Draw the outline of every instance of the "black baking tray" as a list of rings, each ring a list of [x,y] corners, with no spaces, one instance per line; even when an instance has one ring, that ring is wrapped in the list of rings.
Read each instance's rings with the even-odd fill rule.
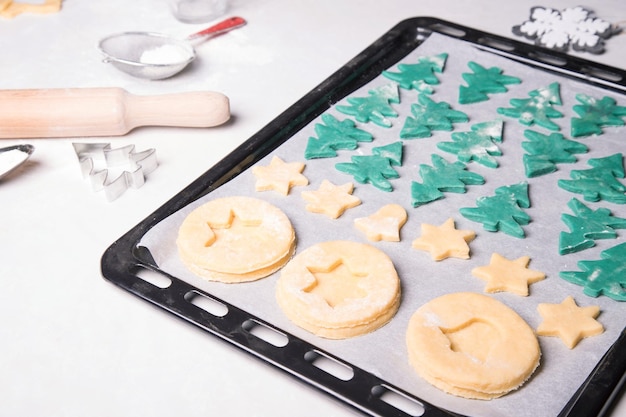
[[[272,328],[271,324],[188,283],[159,269],[147,248],[139,245],[143,235],[162,220],[229,181],[275,149],[335,103],[374,78],[415,49],[432,33],[439,33],[468,42],[480,49],[538,68],[621,93],[626,92],[626,72],[615,68],[434,18],[417,16],[400,22],[359,54],[163,205],[112,244],[105,252],[101,260],[101,270],[105,279],[127,291],[278,368],[367,415],[378,416],[413,416],[382,397],[390,391],[420,405],[426,417],[459,415],[438,408],[368,372],[336,358],[313,345],[283,331],[289,342],[285,346],[277,347],[254,335],[248,323],[255,323]],[[626,371],[626,333],[625,329],[560,413],[558,417],[585,417],[605,415],[613,401],[622,395]],[[307,359],[310,353],[320,354],[353,368],[353,377],[346,381],[320,369]],[[226,315],[214,315],[193,304],[191,299],[198,293],[225,306],[227,311]],[[139,276],[146,270],[164,277],[168,282],[164,289]]]

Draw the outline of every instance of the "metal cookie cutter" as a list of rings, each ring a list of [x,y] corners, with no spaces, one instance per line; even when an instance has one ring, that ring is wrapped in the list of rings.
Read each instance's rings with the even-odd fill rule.
[[[73,143],[74,150],[78,158],[83,178],[89,177],[93,190],[97,192],[103,190],[108,201],[113,201],[123,194],[130,187],[137,189],[145,183],[145,176],[154,170],[158,166],[155,149],[150,149],[140,152],[134,152],[135,145],[129,145],[111,150],[110,143]]]

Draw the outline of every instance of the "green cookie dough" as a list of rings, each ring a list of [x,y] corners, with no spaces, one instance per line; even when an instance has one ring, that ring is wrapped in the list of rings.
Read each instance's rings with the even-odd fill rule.
[[[466,170],[466,165],[462,162],[458,162],[450,163],[437,154],[431,154],[432,166],[424,164],[420,165],[420,174],[422,182],[413,181],[411,187],[412,205],[415,207],[426,204],[444,197],[444,192],[462,193],[466,193],[466,185],[479,185],[484,184],[485,180],[481,175]]]
[[[595,202],[603,200],[619,204],[626,204],[626,186],[616,179],[625,177],[623,161],[623,157],[621,153],[616,154],[602,158],[590,159],[587,163],[593,167],[586,170],[573,170],[570,174],[571,180],[562,179],[558,181],[558,186],[567,191],[582,194],[584,199],[587,201]]]
[[[440,73],[443,71],[448,54],[443,53],[430,57],[420,57],[417,64],[398,64],[397,68],[400,72],[386,71],[382,72],[383,76],[398,83],[401,88],[409,90],[414,89],[421,93],[431,94],[433,91],[431,85],[436,85],[440,82],[434,73]]]
[[[542,88],[529,92],[530,99],[511,99],[510,104],[514,107],[508,108],[501,107],[497,109],[497,113],[510,117],[517,118],[519,122],[527,126],[537,125],[550,130],[557,131],[561,128],[550,119],[563,117],[563,114],[553,108],[552,105],[561,105],[560,86],[557,82],[551,84],[546,88]]]
[[[509,84],[518,84],[522,82],[519,78],[502,74],[503,70],[497,67],[492,67],[487,69],[475,62],[470,61],[468,64],[473,73],[463,73],[462,76],[468,86],[461,85],[459,89],[459,104],[470,104],[485,101],[489,99],[488,94],[495,93],[504,93],[508,91],[505,86]]]
[[[337,170],[347,173],[353,176],[356,181],[363,184],[368,183],[383,191],[389,192],[394,190],[388,179],[399,178],[399,175],[393,166],[400,166],[402,162],[402,142],[396,142],[389,145],[378,147],[372,149],[372,155],[355,155],[351,157],[351,162],[341,163],[337,163],[335,166]]]
[[[317,138],[311,136],[308,140],[304,155],[306,159],[337,157],[337,150],[353,150],[357,148],[359,142],[370,142],[374,139],[370,133],[356,127],[355,123],[349,119],[340,121],[328,113],[321,116],[323,123],[314,125]]]
[[[626,122],[621,118],[626,115],[626,107],[622,106],[618,106],[616,102],[613,98],[606,96],[599,100],[581,93],[576,95],[576,99],[580,104],[573,106],[573,109],[579,117],[572,117],[571,122],[571,135],[574,137],[581,137],[593,135],[599,135],[603,133],[602,127],[611,126],[624,126]]]
[[[531,130],[525,130],[524,135],[529,141],[522,142],[522,148],[529,153],[523,155],[523,160],[526,176],[530,178],[536,177],[553,172],[557,170],[556,163],[574,163],[578,159],[573,155],[588,152],[588,148],[584,144],[566,139],[561,133],[552,133],[548,136]]]
[[[498,161],[493,157],[503,155],[496,144],[502,142],[503,123],[500,119],[495,121],[480,123],[473,125],[470,132],[455,132],[451,134],[452,142],[438,142],[437,147],[442,150],[456,155],[460,161],[467,163],[473,161],[490,168],[494,168],[498,167]]]
[[[530,216],[521,209],[530,207],[530,202],[528,194],[528,185],[526,182],[509,186],[505,186],[497,188],[494,196],[482,197],[476,200],[477,206],[470,208],[461,208],[460,213],[469,220],[482,223],[485,230],[493,232],[501,231],[514,237],[521,238],[525,238],[525,233],[521,226],[529,224],[531,220]]]
[[[596,297],[603,295],[607,296],[617,301],[626,301],[626,243],[622,243],[603,251],[601,251],[601,260],[581,261],[578,262],[578,267],[583,271],[561,271],[559,276],[567,281],[583,287],[583,291],[587,296]]]
[[[615,229],[626,229],[626,219],[613,216],[608,208],[600,208],[596,210],[592,210],[574,197],[568,204],[574,215],[564,213],[561,217],[571,232],[561,232],[559,242],[559,253],[563,255],[581,251],[595,246],[595,240],[602,239],[610,239],[618,237]]]
[[[449,131],[453,130],[453,123],[466,122],[470,119],[465,113],[451,109],[449,104],[444,102],[437,103],[425,95],[421,94],[418,97],[418,103],[411,104],[411,112],[414,117],[408,116],[399,136],[404,139],[423,138],[432,136],[432,131],[436,130],[443,131]]]
[[[389,103],[400,103],[398,88],[396,84],[391,83],[379,87],[369,91],[368,97],[349,97],[346,99],[349,105],[337,105],[336,108],[339,112],[355,117],[356,120],[363,123],[371,122],[383,127],[390,128],[392,124],[388,117],[398,117],[398,114]]]

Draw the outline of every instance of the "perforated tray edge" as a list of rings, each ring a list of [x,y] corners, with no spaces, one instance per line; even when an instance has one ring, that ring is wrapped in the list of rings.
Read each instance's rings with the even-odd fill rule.
[[[622,70],[473,29],[431,17],[415,17],[400,22],[372,44],[210,169],[116,241],[106,250],[101,259],[101,272],[105,279],[127,291],[276,367],[367,415],[401,417],[411,415],[380,399],[383,393],[390,391],[415,401],[423,407],[425,417],[456,416],[389,384],[385,381],[285,332],[242,310],[160,270],[146,249],[138,245],[144,234],[163,219],[232,179],[284,142],[339,100],[375,77],[416,48],[430,33],[437,32],[474,44],[478,48],[549,71],[621,93],[626,92],[626,72]],[[610,402],[620,396],[621,381],[626,373],[626,355],[621,354],[626,348],[626,328],[557,417],[579,417],[600,416],[610,409]],[[353,370],[353,377],[346,382],[326,372],[304,359],[307,352],[320,352]],[[251,319],[287,336],[288,344],[278,348],[254,335],[243,325]],[[190,296],[194,294],[200,294],[226,306],[228,312],[222,316],[215,316],[191,303]],[[144,268],[167,276],[172,283],[165,288],[158,287],[137,276]]]

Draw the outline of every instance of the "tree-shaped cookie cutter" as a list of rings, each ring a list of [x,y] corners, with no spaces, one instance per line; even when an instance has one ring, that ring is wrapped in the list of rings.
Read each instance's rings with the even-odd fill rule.
[[[135,146],[131,144],[118,148],[112,149],[109,143],[73,143],[74,150],[78,158],[83,178],[89,178],[94,191],[98,192],[103,190],[108,201],[112,201],[118,198],[129,188],[140,188],[145,182],[145,176],[154,170],[158,165],[155,149],[150,149],[140,152],[135,152]],[[111,175],[113,168],[118,170],[123,169],[121,173],[115,177]]]

